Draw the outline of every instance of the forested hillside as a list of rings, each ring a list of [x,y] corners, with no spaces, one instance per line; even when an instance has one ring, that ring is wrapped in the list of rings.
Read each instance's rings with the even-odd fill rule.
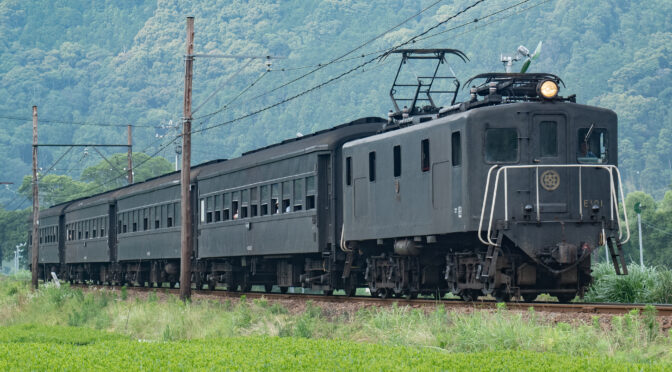
[[[197,117],[229,106],[217,114],[194,121],[195,129],[225,122],[297,94],[351,68],[371,57],[357,57],[403,42],[476,2],[468,0],[442,1],[382,37],[347,56],[355,58],[330,65],[286,87],[258,96],[292,79],[351,50],[436,2],[391,0],[359,1],[177,1],[33,1],[5,0],[0,3],[0,103],[3,181],[13,181],[16,185],[0,193],[0,201],[10,202],[23,176],[30,173],[31,105],[39,105],[40,142],[75,142],[124,143],[124,127],[79,125],[66,122],[133,125],[136,148],[152,155],[175,136],[154,127],[181,120],[185,16],[196,16],[196,53],[287,56],[273,62],[272,71],[266,74],[262,61],[253,61],[239,74],[227,81],[247,60],[197,58],[195,65],[194,108],[223,83],[225,87],[193,115]],[[453,68],[463,82],[478,72],[501,71],[500,53],[512,53],[521,43],[532,49],[541,40],[545,43],[540,57],[530,70],[557,73],[568,84],[565,93],[576,93],[579,102],[609,107],[619,113],[621,162],[629,191],[642,190],[660,199],[672,180],[672,114],[669,103],[672,96],[672,3],[665,0],[641,1],[532,1],[486,0],[471,9],[428,34],[445,31],[434,37],[420,38],[413,47],[457,47],[468,54],[470,63],[454,62]],[[372,64],[313,92],[252,117],[194,135],[194,162],[226,157],[296,135],[326,128],[362,116],[384,116],[391,105],[387,94],[397,62],[390,59]],[[97,156],[83,157],[79,149],[70,153],[50,172],[79,178],[82,169],[100,160]],[[41,150],[40,167],[50,166],[66,149]],[[172,160],[174,145],[158,153]],[[157,130],[166,136],[156,140]]]

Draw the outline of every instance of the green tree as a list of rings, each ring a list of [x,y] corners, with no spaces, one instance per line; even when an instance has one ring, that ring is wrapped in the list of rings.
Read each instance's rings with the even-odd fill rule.
[[[84,196],[88,186],[86,183],[74,180],[70,176],[50,174],[41,178],[37,177],[39,181],[38,186],[40,207],[47,207]],[[32,176],[25,176],[18,192],[25,197],[32,201]]]
[[[0,258],[7,260],[13,259],[13,254],[15,247],[19,244],[28,242],[27,241],[29,225],[30,208],[17,211],[8,211],[1,207],[0,208]],[[24,246],[23,253],[24,258],[27,254],[27,248]]]
[[[119,153],[107,158],[107,160],[102,160],[95,165],[87,168],[82,173],[82,180],[90,183],[90,188],[95,190],[95,192],[101,192],[127,185],[127,178],[126,173],[128,165],[127,155]],[[134,182],[140,182],[173,171],[173,165],[163,157],[156,157],[150,158],[149,155],[142,153],[132,153]]]

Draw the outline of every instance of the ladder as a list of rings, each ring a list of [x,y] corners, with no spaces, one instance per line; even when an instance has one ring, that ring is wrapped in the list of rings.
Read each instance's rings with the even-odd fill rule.
[[[613,237],[609,237],[607,240],[607,245],[612,261],[615,271],[617,275],[628,275],[628,271],[623,252],[622,243]]]

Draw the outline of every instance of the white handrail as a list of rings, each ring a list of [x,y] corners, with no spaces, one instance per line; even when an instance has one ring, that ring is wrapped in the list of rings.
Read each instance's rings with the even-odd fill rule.
[[[493,165],[488,172],[484,194],[478,232],[478,237],[481,242],[486,245],[496,245],[491,239],[494,214],[497,198],[498,186],[501,172],[504,172],[504,191],[508,194],[508,169],[528,169],[535,168],[535,172],[537,221],[540,221],[539,168],[578,168],[579,172],[579,210],[581,221],[583,218],[583,213],[581,201],[582,195],[582,179],[581,174],[582,168],[596,168],[603,169],[609,174],[610,186],[609,197],[610,195],[610,215],[612,222],[614,219],[614,210],[616,210],[616,217],[619,233],[619,240],[623,239],[623,229],[619,213],[618,200],[616,193],[616,187],[614,181],[614,170],[618,179],[619,188],[624,216],[626,239],[621,241],[622,245],[629,241],[630,233],[621,177],[620,170],[614,165],[578,164],[538,164],[536,165],[511,165],[505,166]],[[492,174],[495,168],[499,168],[496,174],[488,226],[486,240],[482,236],[483,224],[487,202],[489,194],[489,187]],[[505,205],[505,221],[508,221],[508,195],[505,195],[504,199]]]

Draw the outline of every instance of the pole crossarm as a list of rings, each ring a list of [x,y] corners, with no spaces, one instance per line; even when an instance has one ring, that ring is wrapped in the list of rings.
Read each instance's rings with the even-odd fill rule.
[[[131,145],[125,144],[37,144],[33,146],[42,147],[132,147]]]
[[[234,55],[212,54],[188,54],[183,56],[186,58],[213,58],[236,59],[269,59],[267,60],[274,59],[285,59],[288,57],[272,56],[264,56],[242,55]]]

